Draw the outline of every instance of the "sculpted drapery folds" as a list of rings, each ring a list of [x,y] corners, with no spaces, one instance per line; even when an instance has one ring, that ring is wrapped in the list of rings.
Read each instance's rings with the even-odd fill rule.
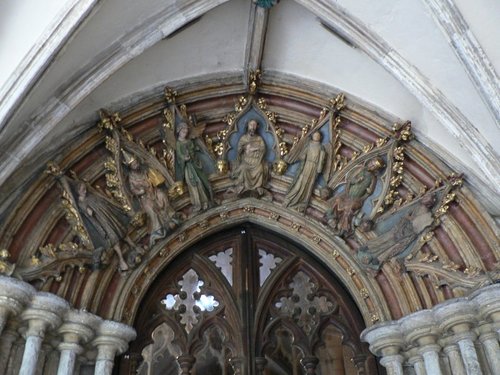
[[[84,182],[78,182],[76,185],[76,192],[77,196],[75,201],[84,226],[94,249],[93,261],[94,259],[94,267],[100,266],[102,253],[109,248],[113,248],[119,257],[119,266],[122,271],[128,270],[128,266],[124,259],[120,243],[122,239],[126,240],[131,246],[132,244],[127,235],[130,218],[122,211],[120,207],[105,197],[94,192],[90,192]]]
[[[124,160],[125,164],[129,166],[128,179],[128,183],[131,194],[138,200],[141,208],[147,216],[149,221],[149,231],[150,235],[149,244],[150,247],[154,245],[156,241],[163,238],[179,224],[179,219],[170,204],[166,192],[160,187],[164,183],[164,179],[158,171],[143,164],[134,156],[123,150]]]
[[[367,162],[360,168],[353,171],[351,175],[347,177],[344,190],[339,194],[330,200],[331,207],[326,211],[325,216],[328,222],[329,226],[333,229],[335,233],[341,236],[350,235],[353,231],[353,220],[356,215],[361,209],[364,202],[374,191],[377,179],[377,171],[381,169],[384,165],[383,160],[376,158]]]
[[[435,196],[432,193],[421,198],[420,202],[416,202],[389,230],[383,232],[360,247],[357,253],[357,257],[360,262],[366,266],[372,269],[378,270],[384,261],[391,259],[402,259],[411,253],[413,247],[412,244],[425,230],[431,226],[434,220],[432,209],[436,202]]]
[[[178,135],[175,147],[175,172],[177,181],[184,181],[187,185],[191,201],[193,208],[193,212],[197,212],[201,210],[205,210],[213,206],[213,192],[206,174],[204,173],[202,164],[197,154],[201,151],[193,140],[189,138],[189,129],[187,124],[181,123],[178,128]]]
[[[322,172],[325,161],[327,155],[325,150],[321,143],[321,134],[318,132],[313,132],[311,139],[303,149],[299,156],[300,164],[293,181],[283,203],[284,207],[291,207],[296,209],[300,212],[304,212],[308,205],[317,179],[318,174]]]
[[[264,186],[266,183],[269,175],[268,166],[265,160],[266,149],[266,145],[262,137],[257,133],[258,125],[257,120],[250,120],[247,125],[247,131],[240,139],[238,143],[236,167],[232,174],[236,179],[236,184],[235,191],[237,195],[241,196],[246,193],[250,194],[255,193],[259,196],[264,196],[267,192]]]

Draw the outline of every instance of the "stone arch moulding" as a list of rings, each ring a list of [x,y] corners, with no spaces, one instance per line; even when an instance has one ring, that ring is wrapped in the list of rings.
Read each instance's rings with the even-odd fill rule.
[[[304,85],[264,73],[254,94],[264,114],[275,121],[272,129],[282,145],[282,161],[291,160],[288,171],[274,170],[268,182],[273,201],[254,198],[224,199],[223,194],[233,183],[228,173],[209,175],[218,203],[193,216],[188,192],[172,191],[172,206],[186,215],[170,233],[145,253],[135,269],[122,274],[116,271],[117,257],[112,255],[106,268],[90,270],[92,254],[73,241],[79,232],[72,229],[61,205],[61,192],[53,176],[34,172],[31,185],[4,219],[0,235],[2,273],[22,277],[40,289],[60,295],[76,307],[86,309],[104,317],[131,323],[138,308],[137,304],[154,278],[179,254],[201,238],[235,224],[250,222],[282,234],[307,249],[325,264],[348,289],[368,326],[380,321],[396,319],[418,310],[431,307],[449,298],[466,295],[479,286],[498,281],[498,238],[494,223],[462,183],[462,177],[453,173],[440,159],[413,138],[410,122],[396,124],[391,130],[393,120],[332,89],[316,85]],[[240,79],[210,79],[176,85],[175,103],[182,114],[193,115],[203,133],[199,140],[216,155],[216,146],[223,141],[228,115],[243,111],[241,99],[248,96]],[[163,98],[160,88],[134,106],[120,108],[121,116],[102,112],[101,129],[110,126],[138,145],[127,149],[131,151],[144,147],[163,157],[161,128],[167,121],[164,110],[172,103],[172,98]],[[68,145],[57,161],[68,179],[72,170],[98,192],[108,185],[110,147],[104,131],[91,127]],[[328,150],[331,163],[330,178],[321,183],[319,178],[304,214],[282,204],[294,177],[300,158],[290,159],[286,156],[303,154],[304,147],[316,130],[322,134],[322,146]],[[336,206],[347,194],[345,184],[364,173],[371,182],[354,216],[346,216],[348,227],[333,224]],[[404,235],[403,248],[390,247],[384,239],[405,233],[410,228],[410,235]],[[134,229],[133,237],[147,243],[148,229],[140,225]],[[434,206],[426,211],[424,202],[433,197]],[[398,227],[397,221],[405,221],[410,227]],[[418,215],[421,229],[413,225]],[[330,196],[323,191],[328,187]]]
[[[270,208],[268,204],[251,198],[220,207],[204,214],[186,225],[185,229],[180,233],[169,238],[152,260],[141,265],[131,278],[127,280],[111,305],[116,306],[112,316],[118,319],[122,319],[129,324],[133,324],[133,319],[139,308],[139,303],[152,282],[159,273],[166,268],[173,259],[201,239],[236,225],[248,222],[279,233],[291,241],[299,244],[324,263],[329,270],[336,275],[350,293],[363,315],[364,320],[369,324],[388,319],[390,312],[385,302],[377,297],[383,294],[376,283],[371,282],[362,269],[355,263],[349,260],[349,250],[339,241],[333,238],[321,227],[305,220],[302,215],[275,207]]]

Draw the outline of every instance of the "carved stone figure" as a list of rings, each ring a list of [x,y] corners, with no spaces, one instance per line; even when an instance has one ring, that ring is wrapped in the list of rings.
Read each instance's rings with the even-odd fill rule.
[[[399,219],[396,224],[387,231],[382,233],[359,248],[357,255],[358,260],[366,266],[373,269],[378,270],[384,261],[395,258],[400,259],[405,257],[411,253],[412,248],[411,244],[433,223],[433,216],[432,209],[436,201],[434,195],[426,195],[413,207]]]
[[[373,193],[377,179],[377,171],[383,167],[383,160],[376,158],[369,161],[359,169],[353,171],[351,175],[347,177],[344,191],[330,200],[331,208],[326,211],[325,216],[330,227],[340,236],[344,236],[352,234],[353,230],[353,220],[355,216],[361,209],[365,200]]]
[[[101,255],[106,249],[113,248],[119,259],[119,266],[122,271],[128,270],[128,266],[123,257],[120,241],[123,239],[128,239],[127,234],[128,230],[129,218],[119,207],[105,197],[98,194],[89,192],[85,183],[81,182],[77,184],[77,194],[76,203],[85,228],[89,235],[90,240],[95,250],[94,257],[94,266],[99,266],[101,261]]]
[[[301,212],[304,212],[308,205],[315,185],[318,174],[322,172],[325,162],[326,152],[324,148],[321,144],[321,134],[318,132],[313,132],[311,139],[303,149],[299,155],[300,164],[293,181],[283,203],[284,207],[291,207],[296,209]]]
[[[205,210],[214,205],[213,192],[207,176],[204,172],[201,161],[196,153],[201,151],[193,140],[189,138],[189,129],[187,123],[180,123],[178,130],[178,135],[175,150],[175,166],[176,180],[185,182],[187,186],[193,208],[193,212],[197,212],[201,210]]]
[[[248,122],[246,134],[241,137],[238,143],[236,167],[232,174],[236,181],[236,187],[234,190],[238,196],[242,196],[246,193],[250,195],[255,194],[259,197],[270,193],[263,187],[267,181],[269,172],[268,165],[265,160],[266,149],[266,145],[262,137],[257,133],[258,125],[257,121],[252,119]]]
[[[153,246],[157,240],[164,238],[169,232],[177,227],[180,222],[178,216],[170,205],[166,192],[160,187],[164,182],[163,176],[157,171],[139,162],[137,158],[124,151],[123,153],[125,162],[129,167],[128,179],[129,189],[132,194],[139,202],[142,210],[146,213],[149,223],[149,234],[150,232],[149,247]]]

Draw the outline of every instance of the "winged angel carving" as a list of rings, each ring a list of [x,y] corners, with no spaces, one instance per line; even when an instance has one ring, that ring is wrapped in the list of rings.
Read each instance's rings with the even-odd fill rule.
[[[66,209],[66,216],[81,240],[84,247],[93,252],[93,268],[99,268],[102,263],[102,257],[108,249],[113,249],[118,257],[120,270],[125,271],[129,269],[129,263],[134,264],[143,252],[129,237],[129,226],[131,219],[120,205],[97,190],[84,181],[77,178],[75,174],[71,177],[65,176],[61,171],[58,166],[50,162],[48,172],[56,177],[63,191],[63,205]],[[124,258],[124,244],[128,245],[128,263]]]
[[[192,206],[192,214],[208,209],[214,205],[214,194],[207,175],[214,170],[214,162],[208,150],[201,137],[205,129],[206,124],[197,124],[194,117],[186,115],[185,111],[179,111],[175,105],[164,111],[165,122],[162,127],[164,143],[166,147],[165,155],[166,155],[174,174],[177,188],[182,192],[184,184],[187,186]]]
[[[139,143],[135,142],[129,133],[118,125],[118,121],[112,121],[109,115],[102,111],[100,127],[105,129],[110,133],[106,138],[106,146],[112,155],[105,164],[108,171],[106,176],[108,185],[116,199],[122,203],[124,209],[128,211],[134,223],[140,225],[145,214],[147,220],[149,236],[149,247],[153,246],[158,240],[165,237],[181,223],[182,215],[174,210],[168,198],[168,188],[173,185],[173,180],[166,166],[159,161],[156,156]]]
[[[299,161],[299,167],[284,199],[283,206],[294,208],[300,212],[304,212],[308,206],[319,174],[323,174],[324,179],[328,182],[331,169],[331,143],[325,145],[321,144],[322,136],[319,131],[314,131],[309,140],[300,149],[292,150],[287,160],[290,164]]]

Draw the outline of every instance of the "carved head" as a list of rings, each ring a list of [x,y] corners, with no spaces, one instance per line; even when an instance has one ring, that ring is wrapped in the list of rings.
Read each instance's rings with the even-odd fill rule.
[[[384,161],[380,157],[376,157],[376,158],[369,160],[367,164],[367,167],[369,171],[376,171],[383,168],[385,165]]]
[[[317,131],[312,134],[312,140],[316,142],[317,142],[321,141],[322,137],[320,132]]]
[[[254,119],[250,120],[249,120],[247,124],[247,133],[251,134],[249,135],[254,135],[256,132],[258,128],[258,122]]]
[[[129,166],[134,163],[135,160],[136,162],[136,157],[130,153],[122,149],[123,159],[124,164],[128,165]]]
[[[87,188],[85,184],[86,183],[80,182],[77,187],[77,191],[78,193],[79,199],[82,199],[86,196],[87,192]]]
[[[430,209],[431,208],[435,205],[436,201],[436,198],[434,194],[428,194],[424,196],[423,196],[421,201],[424,206]]]
[[[187,124],[183,122],[178,125],[177,132],[178,138],[182,139],[186,139],[189,133],[189,128]]]

